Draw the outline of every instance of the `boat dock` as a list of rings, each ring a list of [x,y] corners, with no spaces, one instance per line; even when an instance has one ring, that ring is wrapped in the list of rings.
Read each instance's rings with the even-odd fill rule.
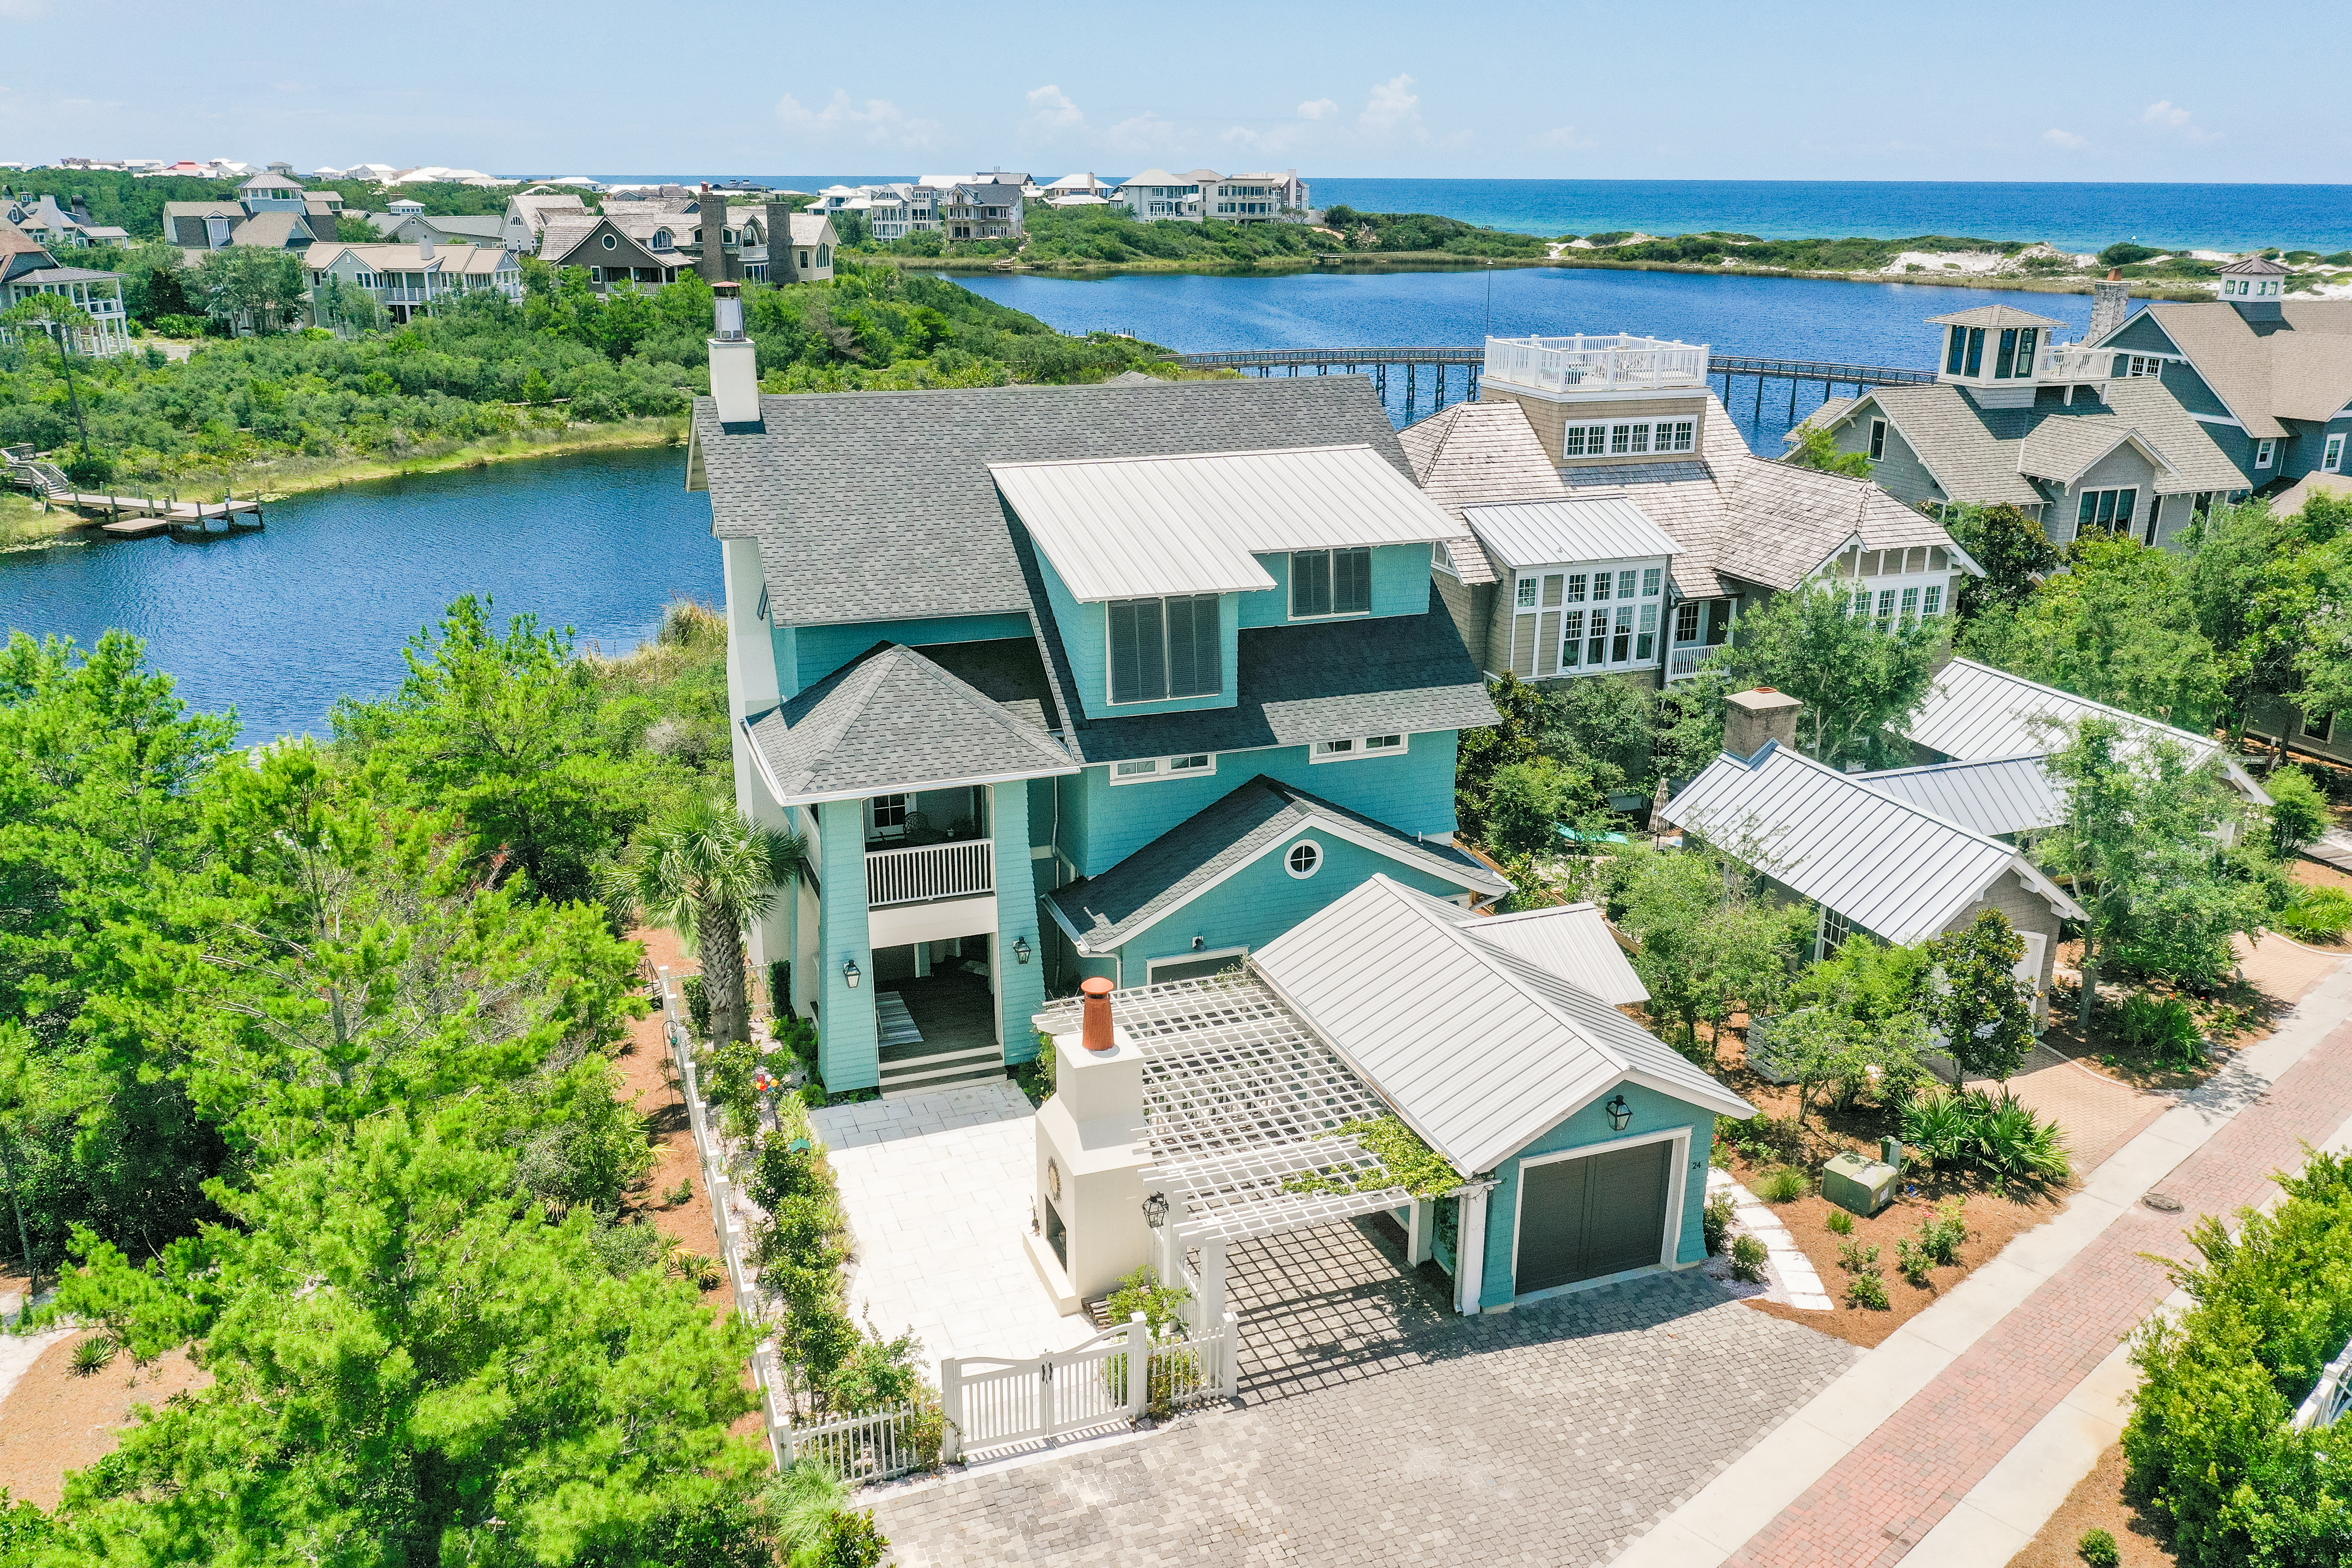
[[[222,532],[254,531],[265,526],[260,501],[233,499],[219,502],[183,501],[140,496],[122,496],[70,491],[48,496],[52,504],[68,506],[88,514],[106,514],[109,520],[100,525],[100,531],[114,537],[135,538],[168,531],[179,535],[211,533],[218,522]]]

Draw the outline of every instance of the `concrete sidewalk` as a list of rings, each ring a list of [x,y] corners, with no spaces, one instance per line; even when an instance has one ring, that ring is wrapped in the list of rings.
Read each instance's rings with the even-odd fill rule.
[[[2118,1344],[2172,1289],[2162,1268],[2145,1255],[2184,1256],[2186,1230],[2205,1214],[2227,1214],[2275,1194],[2269,1173],[2298,1163],[2302,1143],[2324,1144],[2352,1131],[2352,969],[2336,963],[2279,1027],[2110,1157],[2053,1221],[2024,1236],[1876,1349],[1616,1560],[1621,1568],[1784,1564],[2000,1563],[2023,1544],[2111,1440],[2132,1378]],[[2137,1201],[2159,1184],[2182,1208],[2164,1214]]]

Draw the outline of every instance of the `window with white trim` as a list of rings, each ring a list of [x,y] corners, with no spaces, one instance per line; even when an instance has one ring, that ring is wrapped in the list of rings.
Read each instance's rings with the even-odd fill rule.
[[[867,837],[885,838],[903,837],[911,807],[911,795],[905,794],[892,794],[869,798],[867,805]]]
[[[2276,443],[2274,438],[2263,438],[2257,441],[2253,465],[2259,468],[2272,468],[2275,458]]]
[[[2340,433],[2331,434],[2326,437],[2322,464],[2323,470],[2331,473],[2341,472],[2347,436]]]
[[[1538,679],[1637,664],[1656,658],[1664,606],[1664,567],[1661,564],[1620,567],[1594,565],[1589,569],[1535,571],[1517,574],[1509,668],[1523,679]]]
[[[1178,777],[1213,775],[1217,770],[1214,753],[1192,753],[1153,758],[1131,759],[1112,763],[1108,781],[1116,785]]]
[[[1409,750],[1407,736],[1401,731],[1380,734],[1340,738],[1314,742],[1309,748],[1309,761],[1316,763],[1359,759],[1369,756],[1405,752]]]
[[[1693,419],[1611,422],[1565,426],[1562,456],[1572,458],[1586,458],[1608,456],[1636,456],[1694,451],[1697,426]]]
[[[2076,534],[2078,538],[2093,532],[2111,532],[2122,535],[2130,535],[2137,505],[2137,488],[2128,487],[2080,492],[2076,518]]]
[[[1292,878],[1301,879],[1311,877],[1320,868],[1324,858],[1321,847],[1312,839],[1303,839],[1294,844],[1286,851],[1284,859],[1285,868]]]
[[[1883,459],[1885,454],[1887,423],[1885,419],[1874,419],[1871,422],[1868,450],[1868,457],[1874,461]]]
[[[1816,961],[1825,961],[1835,953],[1853,935],[1855,928],[1846,918],[1823,906],[1818,941]]]
[[[2165,362],[2157,356],[2130,355],[2126,358],[2126,374],[2127,378],[2160,378]]]
[[[1150,701],[1219,693],[1223,683],[1219,597],[1216,594],[1112,601],[1107,605],[1110,698],[1113,704]]]
[[[1290,618],[1306,619],[1370,613],[1370,567],[1369,547],[1291,552],[1290,557]]]

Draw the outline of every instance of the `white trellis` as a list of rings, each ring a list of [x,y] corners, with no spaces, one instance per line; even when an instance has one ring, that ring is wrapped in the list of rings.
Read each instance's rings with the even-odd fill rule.
[[[1390,1106],[1258,976],[1241,972],[1117,993],[1110,998],[1118,1026],[1143,1055],[1145,1113],[1150,1155],[1142,1180],[1170,1200],[1165,1221],[1154,1231],[1154,1268],[1162,1280],[1183,1283],[1192,1293],[1188,1313],[1198,1330],[1212,1330],[1225,1318],[1225,1249],[1228,1243],[1413,1205],[1412,1194],[1390,1181],[1380,1159],[1340,1129],[1391,1114]],[[1079,1005],[1061,1002],[1038,1020],[1051,1035],[1076,1035],[1082,1026]]]

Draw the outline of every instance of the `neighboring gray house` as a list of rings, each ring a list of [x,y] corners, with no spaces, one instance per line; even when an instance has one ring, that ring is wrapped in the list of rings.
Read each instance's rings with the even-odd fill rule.
[[[829,216],[817,212],[785,213],[778,203],[767,206],[729,209],[730,230],[735,237],[730,275],[779,284],[828,280],[834,276],[834,261],[839,240]],[[779,218],[790,225],[790,246],[780,250],[771,243],[771,227]]]
[[[2064,323],[2005,306],[1989,306],[1930,320],[1945,330],[1936,385],[1874,387],[1856,399],[1832,399],[1790,435],[1792,441],[1807,427],[1831,430],[1839,450],[1867,456],[1878,485],[1912,506],[2010,503],[2035,519],[2058,544],[2100,531],[2126,535],[2151,544],[2173,544],[2208,507],[2254,487],[2217,437],[2223,434],[2158,374],[2161,361],[2052,342],[2051,335]],[[2235,316],[2220,306],[2151,307],[2189,310]],[[2352,352],[2347,352],[2345,395],[2352,395]]]
[[[601,292],[622,281],[646,288],[659,287],[696,269],[698,257],[685,247],[695,230],[696,216],[658,210],[634,212],[617,204],[614,213],[551,217],[541,232],[540,258],[554,268],[575,267],[585,268],[592,288]]]
[[[500,215],[435,216],[410,213],[395,220],[386,237],[391,242],[415,245],[429,239],[440,247],[472,246],[502,248],[507,224]]]
[[[513,253],[496,247],[437,247],[428,240],[421,245],[353,245],[339,243],[316,247],[307,259],[314,289],[331,277],[370,292],[396,322],[405,322],[445,300],[466,294],[494,290],[519,303],[523,295],[520,260]]]
[[[574,193],[554,194],[536,190],[510,197],[504,217],[503,238],[507,247],[525,255],[538,252],[541,237],[549,221],[558,216],[585,217],[590,216],[582,198]]]
[[[1949,613],[1959,577],[1979,570],[1940,526],[1867,481],[1757,458],[1705,382],[1706,348],[1617,336],[1490,341],[1478,404],[1458,405],[1399,433],[1419,481],[1434,500],[1463,520],[1465,538],[1445,542],[1432,563],[1441,594],[1484,668],[1538,679],[1588,670],[1591,660],[1567,658],[1570,563],[1519,561],[1533,542],[1504,539],[1505,501],[1600,500],[1637,513],[1674,549],[1659,598],[1649,597],[1647,575],[1636,575],[1634,604],[1617,592],[1628,565],[1613,562],[1607,656],[1616,665],[1617,622],[1630,607],[1629,661],[1670,681],[1691,677],[1742,610],[1817,578],[1843,578],[1853,610],[1886,623]],[[1659,643],[1641,655],[1654,605]],[[1591,601],[1581,628],[1591,654]]]
[[[1921,805],[1916,788],[1881,788],[1869,774],[1848,774],[1803,755],[1793,745],[1798,700],[1780,693],[1750,690],[1728,698],[1724,753],[1664,805],[1663,819],[1764,876],[1780,896],[1808,901],[1818,910],[1815,957],[1825,957],[1856,932],[1905,946],[1966,927],[1987,907],[1999,909],[2026,939],[2027,951],[2017,973],[2034,986],[2039,1007],[2050,984],[2063,921],[2084,919],[2084,910],[2012,845]]]

